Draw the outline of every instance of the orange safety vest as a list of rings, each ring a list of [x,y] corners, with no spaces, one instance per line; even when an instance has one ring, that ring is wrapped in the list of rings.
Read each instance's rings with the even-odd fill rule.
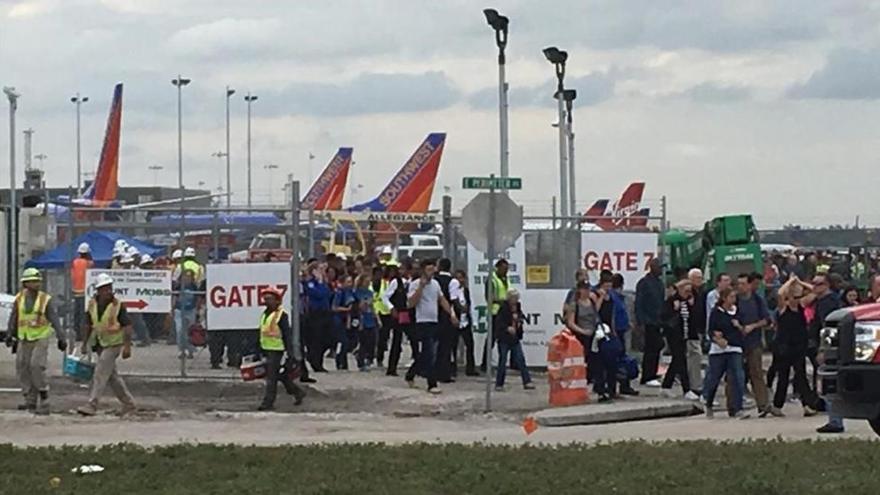
[[[587,386],[587,371],[583,346],[572,332],[567,329],[564,329],[551,338],[548,348],[547,368],[550,387],[549,402],[551,406],[567,406],[587,403],[589,399],[589,394]]]
[[[86,271],[94,266],[94,261],[83,258],[78,258],[72,261],[71,271],[72,289],[75,296],[80,296],[85,294],[86,275]]]

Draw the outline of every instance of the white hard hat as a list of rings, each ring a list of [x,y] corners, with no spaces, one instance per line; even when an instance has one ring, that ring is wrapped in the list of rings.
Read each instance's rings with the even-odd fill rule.
[[[343,261],[347,260],[347,256],[345,254],[340,252],[336,254],[337,259],[339,259]]]
[[[95,284],[95,289],[97,289],[107,285],[113,285],[113,280],[108,274],[104,273],[100,273],[97,277]]]
[[[126,252],[131,255],[134,256],[136,256],[140,254],[138,249],[134,246],[128,246]]]
[[[181,249],[177,249],[175,250],[174,250],[171,256],[172,260],[176,260],[182,258],[183,254],[183,252]]]
[[[114,249],[123,249],[128,247],[128,242],[123,239],[117,239],[114,244]]]
[[[114,247],[113,252],[113,257],[120,257],[126,254],[125,248],[120,248]]]
[[[196,254],[195,249],[192,247],[187,247],[183,253],[184,257],[194,257]]]
[[[78,253],[82,254],[86,254],[91,252],[91,249],[88,243],[84,242],[78,246]]]
[[[389,255],[393,254],[393,251],[391,247],[387,245],[383,247],[381,251],[381,254],[389,254]]]
[[[141,257],[140,261],[141,265],[151,263],[154,261],[151,255],[147,254],[143,254]]]
[[[134,262],[134,258],[131,254],[127,253],[126,253],[124,254],[123,254],[120,260],[121,263],[132,263]]]

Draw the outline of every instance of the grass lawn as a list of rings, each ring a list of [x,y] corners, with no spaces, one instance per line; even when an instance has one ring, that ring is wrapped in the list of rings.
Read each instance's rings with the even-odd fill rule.
[[[676,494],[843,494],[880,493],[880,442],[844,440],[821,442],[795,442],[767,441],[732,443],[690,442],[649,444],[633,442],[595,446],[535,447],[504,447],[412,444],[407,446],[359,445],[284,447],[191,446],[187,445],[149,449],[131,446],[118,446],[95,449],[70,447],[21,449],[0,445],[0,495],[68,494],[113,495],[152,494],[221,494],[225,495],[284,494],[524,494]],[[107,469],[100,474],[72,475],[70,469],[81,464],[100,464]],[[50,479],[61,478],[54,488]]]

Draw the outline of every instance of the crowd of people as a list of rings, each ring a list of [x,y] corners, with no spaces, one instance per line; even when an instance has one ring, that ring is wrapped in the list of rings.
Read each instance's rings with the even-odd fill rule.
[[[635,311],[638,324],[644,328],[645,340],[641,379],[642,385],[661,387],[661,395],[676,396],[670,389],[678,381],[685,399],[698,400],[704,405],[707,416],[714,416],[716,391],[725,377],[726,410],[731,417],[747,418],[752,401],[759,417],[781,417],[792,385],[793,395],[801,404],[805,417],[830,408],[817,394],[817,372],[819,365],[819,337],[826,317],[838,308],[880,300],[880,276],[872,277],[869,289],[864,293],[850,282],[861,276],[862,263],[854,258],[845,268],[850,275],[834,272],[817,256],[769,256],[765,273],[716,274],[712,291],[705,290],[702,272],[694,268],[669,287],[665,286],[659,263],[639,282],[636,292]],[[844,431],[842,419],[831,415],[827,424],[817,429],[821,433],[838,433]],[[662,381],[658,380],[658,364],[664,347],[671,353],[672,359]],[[763,361],[766,350],[772,353],[771,366],[765,371]],[[704,353],[708,353],[708,365],[703,377],[702,362]],[[812,367],[812,380],[807,373],[807,363]],[[747,385],[754,399],[746,399]]]
[[[637,283],[631,311],[622,275],[605,270],[591,284],[586,270],[579,270],[561,308],[565,326],[582,344],[589,379],[598,402],[609,402],[622,395],[639,395],[630,382],[638,377],[642,387],[658,387],[661,395],[702,403],[708,416],[714,416],[716,392],[724,381],[727,413],[734,418],[747,418],[754,406],[759,417],[782,416],[791,385],[806,417],[830,409],[816,391],[820,329],[827,315],[841,307],[880,300],[880,276],[874,277],[864,293],[850,282],[864,276],[862,262],[852,256],[844,269],[824,262],[824,257],[773,254],[769,255],[764,273],[716,274],[708,291],[700,269],[692,269],[670,284],[659,260],[651,261],[648,273]],[[440,385],[456,382],[460,342],[464,344],[464,374],[479,375],[474,344],[475,311],[466,272],[454,271],[450,259],[397,262],[386,249],[377,258],[329,254],[306,262],[301,272],[300,336],[294,343],[291,320],[281,306],[281,295],[268,290],[262,296],[266,310],[252,328],[234,332],[211,332],[207,339],[213,368],[220,368],[225,350],[229,367],[240,367],[243,355],[260,354],[266,359],[269,383],[260,409],[272,409],[278,381],[301,403],[304,393],[292,379],[311,384],[329,361],[342,371],[353,365],[362,373],[380,368],[387,376],[397,376],[406,342],[410,361],[403,378],[407,385],[417,388],[416,377],[424,378],[428,393],[441,394]],[[203,319],[205,271],[192,248],[174,251],[168,263],[156,264],[152,257],[120,242],[115,246],[112,268],[163,268],[173,271],[173,315],[129,312],[112,297],[112,279],[98,279],[95,297],[86,304],[85,271],[93,267],[88,244],[80,245],[71,269],[77,338],[84,346],[93,333],[103,353],[84,414],[93,414],[104,386],[109,385],[126,408],[133,408],[133,399],[115,370],[115,359],[129,357],[131,345],[147,346],[162,336],[178,348],[180,359],[193,359],[192,329]],[[6,339],[18,346],[17,369],[25,397],[22,409],[48,411],[48,388],[44,371],[49,338],[54,334],[62,351],[67,346],[50,296],[40,290],[41,274],[32,268],[24,272]],[[485,282],[486,316],[492,323],[496,390],[504,392],[508,367],[517,369],[526,390],[534,388],[522,348],[524,316],[520,293],[509,285],[507,260],[500,259]],[[644,342],[641,366],[627,352],[628,333],[637,328]],[[832,416],[819,432],[843,432],[843,420]],[[661,356],[665,350],[672,359],[661,374]],[[763,364],[766,350],[773,354],[768,371]],[[486,370],[485,345],[479,370]]]

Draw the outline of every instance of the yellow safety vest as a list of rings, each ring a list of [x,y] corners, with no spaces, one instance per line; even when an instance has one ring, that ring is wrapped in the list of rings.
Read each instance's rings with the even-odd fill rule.
[[[507,297],[508,287],[507,283],[503,280],[494,272],[492,272],[491,280],[495,293],[494,300],[491,307],[491,313],[493,316],[497,314],[501,306],[501,302],[505,301]]]
[[[284,313],[284,308],[278,307],[275,312],[267,314],[265,312],[261,315],[260,328],[260,345],[263,350],[270,351],[285,351],[284,343],[280,327],[278,323]]]
[[[185,260],[182,264],[182,269],[181,274],[187,270],[191,270],[194,274],[194,281],[201,281],[202,273],[202,267],[197,261],[193,260]]]
[[[385,260],[380,260],[379,263],[380,265],[384,266],[399,267],[400,265],[398,261],[392,258],[393,259]]]
[[[25,292],[23,291],[18,293],[16,297],[17,311],[17,335],[19,340],[30,341],[36,341],[48,338],[52,335],[52,327],[46,316],[46,312],[51,296],[39,290],[30,312],[26,312],[26,299]]]
[[[391,313],[391,309],[386,306],[381,296],[387,291],[388,287],[388,281],[383,278],[380,284],[380,289],[378,293],[374,292],[373,297],[373,308],[375,313],[379,315],[388,315]]]
[[[92,298],[89,303],[88,312],[91,318],[93,332],[96,336],[97,340],[101,347],[107,348],[122,345],[124,342],[124,335],[122,327],[118,321],[118,317],[121,306],[120,302],[115,299],[109,303],[100,317],[98,315],[97,298]]]

